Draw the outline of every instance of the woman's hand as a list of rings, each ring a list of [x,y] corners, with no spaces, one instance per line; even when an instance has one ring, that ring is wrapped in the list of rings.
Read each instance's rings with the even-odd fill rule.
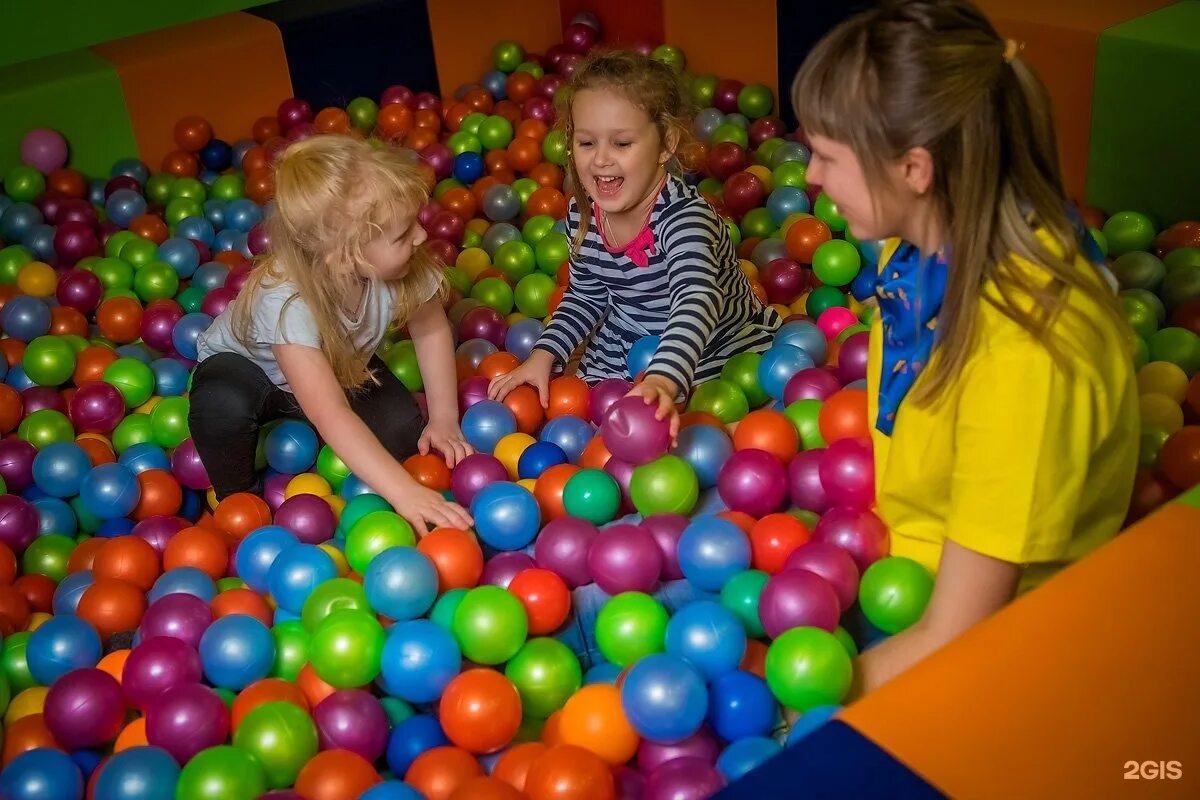
[[[657,405],[655,416],[658,420],[669,420],[672,443],[674,444],[679,428],[679,416],[675,403],[675,399],[679,391],[674,382],[667,378],[657,375],[651,375],[646,377],[629,391],[627,396],[641,396],[647,405],[653,404]]]
[[[448,527],[463,530],[469,529],[473,524],[472,518],[464,508],[456,503],[447,501],[440,493],[413,482],[389,494],[387,498],[398,514],[407,520],[416,534],[418,540],[426,534],[430,527]]]
[[[475,451],[466,440],[457,422],[448,419],[442,420],[434,419],[426,426],[418,442],[418,450],[423,455],[428,454],[433,448],[442,454],[448,467],[452,468]]]
[[[538,392],[540,402],[543,408],[548,406],[548,389],[554,358],[548,351],[536,350],[522,364],[507,374],[499,376],[491,381],[488,388],[488,399],[501,400],[516,387],[523,384],[528,384],[534,387]]]

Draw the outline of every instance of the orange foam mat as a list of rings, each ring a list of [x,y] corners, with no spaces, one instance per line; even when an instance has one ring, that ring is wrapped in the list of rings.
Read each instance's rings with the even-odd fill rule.
[[[1016,0],[976,0],[1002,35],[1025,45],[1021,55],[1037,72],[1046,85],[1054,109],[1064,183],[1070,197],[1082,203],[1085,196],[1090,139],[1094,70],[1099,34],[1109,27],[1170,4],[1170,0]]]
[[[177,148],[172,135],[175,121],[186,115],[199,115],[211,121],[216,136],[231,142],[249,135],[252,124],[260,116],[274,113],[280,102],[293,94],[280,31],[272,22],[240,12],[152,32],[96,46],[91,49],[114,65],[119,75],[142,158],[156,171],[164,155]]]
[[[906,673],[847,708],[840,716],[948,796],[970,798],[1200,797],[1200,729],[1194,717],[1200,706],[1200,591],[1200,509],[1173,503],[1025,596]],[[1147,762],[1178,762],[1180,777],[1152,777]]]
[[[776,0],[744,0],[733,4],[725,0],[663,0],[664,25],[667,42],[682,49],[687,59],[687,70],[695,74],[713,74],[721,78],[731,78],[747,83],[760,83],[769,87],[776,96],[777,114],[779,98]]]
[[[462,84],[477,83],[484,74],[494,68],[491,53],[492,47],[497,41],[510,40],[520,43],[528,52],[544,53],[547,48],[561,41],[562,26],[557,0],[447,0],[432,0],[427,4],[441,95],[448,97]]]

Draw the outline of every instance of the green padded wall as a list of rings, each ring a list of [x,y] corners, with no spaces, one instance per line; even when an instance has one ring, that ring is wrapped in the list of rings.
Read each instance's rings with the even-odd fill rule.
[[[0,176],[19,163],[19,144],[26,132],[33,127],[50,127],[58,130],[66,137],[71,149],[70,165],[89,176],[107,176],[114,160],[139,154],[117,71],[109,62],[84,49],[74,52],[0,68],[0,168]]]
[[[1200,125],[1200,0],[1186,0],[1106,30],[1100,37],[1096,64],[1088,180],[1088,202],[1107,211],[1136,210],[1151,213],[1163,227],[1182,219],[1200,219],[1200,146],[1196,143]]]
[[[66,52],[149,31],[267,4],[275,0],[0,0],[0,66]]]

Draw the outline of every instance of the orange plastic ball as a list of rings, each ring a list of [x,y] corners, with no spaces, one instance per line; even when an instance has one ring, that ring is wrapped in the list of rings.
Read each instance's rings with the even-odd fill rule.
[[[438,574],[438,595],[453,589],[475,587],[482,573],[484,562],[482,550],[474,536],[467,532],[452,528],[438,528],[423,536],[416,548],[433,562]]]
[[[449,800],[528,800],[526,795],[504,782],[494,777],[483,776],[470,779],[456,790],[451,796]]]
[[[317,113],[312,121],[314,126],[319,132],[343,134],[350,133],[350,122],[348,114],[343,109],[335,107],[326,107]]]
[[[128,724],[118,736],[114,744],[114,754],[130,748],[148,746],[148,741],[146,733],[146,721],[144,717],[138,717]]]
[[[102,334],[107,338],[119,344],[128,344],[140,338],[143,309],[140,303],[132,298],[121,296],[117,296],[104,301],[96,311],[96,322]]]
[[[437,113],[430,109],[418,109],[414,114],[414,125],[419,128],[424,128],[436,133],[440,132],[442,128],[441,120]]]
[[[540,742],[526,742],[513,746],[505,751],[496,762],[492,771],[492,776],[503,781],[519,791],[525,791],[529,771],[532,765],[542,757],[549,750],[549,746]]]
[[[46,185],[48,190],[54,191],[71,198],[82,199],[87,191],[87,184],[85,176],[77,170],[69,168],[61,168],[51,172],[46,179]]]
[[[521,107],[510,99],[505,99],[496,103],[493,113],[506,119],[514,129],[521,122],[522,116],[522,111]]]
[[[278,678],[265,678],[249,685],[236,696],[231,707],[231,730],[236,731],[240,723],[249,712],[268,702],[290,702],[309,714],[310,708],[308,699],[297,684]]]
[[[431,453],[427,454],[416,454],[404,460],[403,465],[416,482],[427,488],[440,492],[448,490],[451,484],[451,472],[444,459],[440,456]]]
[[[51,311],[51,324],[49,333],[53,335],[74,335],[84,337],[88,335],[88,325],[86,317],[77,309],[67,306],[55,306]]]
[[[489,174],[493,174],[499,171],[512,169],[506,150],[496,149],[487,152],[484,157],[485,171]]]
[[[254,617],[270,628],[273,623],[273,615],[271,610],[263,596],[247,588],[236,588],[221,592],[211,601],[211,608],[215,619],[240,614]]]
[[[453,793],[470,780],[483,775],[483,768],[472,754],[461,748],[450,746],[440,746],[426,751],[414,759],[404,776],[404,781],[418,791],[428,800],[449,800]]]
[[[179,177],[189,177],[194,178],[198,176],[200,169],[199,159],[194,153],[183,150],[175,150],[166,154],[161,163],[161,171]]]
[[[561,744],[550,748],[539,756],[529,767],[524,791],[531,800],[616,800],[615,780],[610,765],[588,749],[568,744]]]
[[[253,494],[243,492],[230,495],[219,502],[214,513],[214,521],[218,527],[239,541],[256,529],[271,523],[271,514],[269,506],[263,499]]]
[[[467,91],[463,97],[462,102],[467,108],[469,112],[479,112],[485,114],[491,114],[495,106],[495,102],[490,92],[481,88],[474,88]]]
[[[32,611],[25,595],[12,585],[0,585],[0,635],[7,636],[26,628]]]
[[[756,639],[748,638],[746,644],[746,649],[739,667],[740,670],[748,672],[765,679],[765,664],[768,648],[766,644]]]
[[[546,419],[554,419],[561,416],[573,415],[587,420],[590,391],[588,384],[582,379],[576,376],[561,376],[552,380],[549,385],[549,400],[546,415]]]
[[[78,544],[72,551],[68,563],[68,574],[84,571],[91,570],[97,553],[107,542],[107,538],[93,537]]]
[[[591,469],[602,469],[612,456],[604,442],[602,437],[597,435],[592,438],[584,448],[578,462],[579,467]]]
[[[476,370],[478,374],[491,380],[508,373],[521,364],[518,358],[507,351],[498,351],[483,358]]]
[[[515,136],[525,136],[540,141],[542,141],[550,129],[546,122],[536,119],[523,119],[515,128]]]
[[[536,389],[527,385],[521,385],[512,390],[503,398],[502,402],[515,416],[519,432],[532,435],[539,430],[544,420],[544,411]]]
[[[326,750],[317,754],[302,767],[296,779],[295,792],[308,800],[356,800],[372,786],[383,780],[370,762],[356,753],[346,750]]]
[[[163,469],[150,469],[138,473],[137,478],[141,493],[139,502],[130,515],[132,519],[139,521],[152,516],[168,516],[175,515],[181,507],[183,498],[181,486],[170,471]]]
[[[785,241],[789,257],[802,264],[811,264],[815,252],[818,247],[832,238],[830,230],[826,224],[816,217],[806,217],[795,221],[788,229]]]
[[[247,176],[244,189],[247,197],[256,203],[264,205],[274,198],[275,189],[273,173],[269,172],[265,172]]]
[[[191,567],[199,569],[214,580],[224,577],[228,571],[229,561],[229,549],[226,537],[222,534],[205,528],[193,526],[179,531],[169,539],[163,553],[163,566],[165,571],[181,567]]]
[[[500,183],[501,182],[490,174],[482,177],[475,181],[471,186],[471,191],[475,196],[478,203],[482,204],[484,195],[488,189]]]
[[[556,188],[549,186],[542,186],[529,197],[525,207],[527,214],[532,215],[547,215],[558,220],[566,216],[567,200],[563,193]]]
[[[722,511],[716,515],[738,526],[742,531],[748,535],[757,521],[754,517],[744,512],[736,511]]]
[[[733,443],[736,450],[757,449],[771,453],[786,465],[798,451],[800,442],[797,428],[785,414],[769,409],[760,409],[750,413],[739,422],[733,434]]]
[[[536,480],[533,494],[538,503],[543,521],[548,522],[566,515],[563,499],[563,493],[567,482],[581,467],[571,464],[559,464],[547,468]]]
[[[419,151],[437,142],[438,138],[437,132],[428,128],[420,127],[412,127],[403,139],[403,145],[411,149]]]
[[[542,150],[540,142],[530,137],[515,137],[510,143],[507,148],[508,159],[510,167],[518,172],[527,173],[534,169],[542,160]]]
[[[1190,425],[1183,427],[1171,434],[1163,445],[1159,455],[1159,465],[1164,476],[1176,487],[1182,490],[1188,490],[1200,483],[1200,426]]]
[[[265,115],[255,120],[251,129],[251,136],[260,144],[270,139],[281,135],[281,127],[276,115]]]
[[[57,585],[55,581],[46,575],[33,573],[19,576],[12,585],[25,596],[33,613],[47,613],[51,611],[53,596]]]
[[[76,440],[77,445],[81,447],[89,457],[93,466],[116,462],[116,456],[109,442],[98,434],[81,434]]]
[[[540,742],[552,747],[563,743],[561,730],[562,708],[551,714],[545,721],[542,728],[540,736]]]
[[[199,116],[185,116],[176,122],[173,130],[175,143],[184,150],[193,153],[200,151],[210,142],[213,136],[213,129],[211,123]]]
[[[539,568],[524,569],[514,577],[508,587],[508,591],[519,599],[527,614],[529,635],[547,635],[558,629],[566,621],[571,609],[571,598],[570,591],[561,577],[553,571]]]
[[[463,219],[472,219],[478,210],[478,205],[474,196],[470,190],[464,187],[458,187],[447,190],[440,198],[438,202],[442,207]]]
[[[822,438],[829,444],[842,439],[851,438],[870,439],[870,433],[867,408],[867,394],[865,390],[857,389],[842,389],[826,399],[819,412],[818,423]]]
[[[249,148],[243,155],[241,166],[246,175],[249,176],[269,171],[271,168],[269,159],[265,149],[260,146]]]
[[[9,367],[15,366],[21,362],[26,348],[26,343],[20,340],[14,339],[0,339],[0,352],[2,352]]]
[[[439,719],[447,736],[453,744],[470,752],[480,754],[494,752],[509,744],[519,729],[522,715],[521,699],[516,687],[503,674],[490,669],[478,668],[464,671],[452,679],[445,689],[439,703]]]
[[[811,534],[808,528],[803,522],[789,514],[783,513],[768,514],[752,526],[749,535],[751,547],[753,568],[771,574],[780,572],[791,553],[810,540]]]
[[[143,592],[149,591],[161,573],[159,555],[152,545],[138,536],[125,535],[106,540],[106,544],[98,551],[93,562],[92,571],[96,580],[110,578],[126,581],[139,588]]]
[[[98,577],[81,595],[76,611],[76,616],[92,624],[104,642],[115,633],[135,630],[139,625],[147,607],[145,591],[125,580]]]
[[[563,741],[589,750],[611,765],[625,764],[636,752],[640,739],[624,713],[618,688],[608,684],[592,684],[582,688],[573,695],[562,708],[561,729]]]
[[[23,399],[21,393],[7,384],[0,384],[0,434],[6,434],[17,428],[24,414]]]
[[[549,162],[542,162],[533,168],[529,173],[529,178],[533,180],[543,187],[561,190],[564,178],[564,174],[561,168]]]
[[[310,663],[306,663],[299,672],[295,683],[301,689],[308,701],[310,707],[315,708],[323,700],[338,690],[317,676]]]
[[[4,732],[2,755],[0,755],[0,767],[5,767],[18,756],[28,751],[40,748],[62,750],[45,724],[43,714],[38,713],[23,716],[5,727]]]
[[[514,103],[522,104],[530,98],[537,91],[538,80],[530,73],[523,71],[518,71],[510,74],[506,80],[506,97]]]
[[[454,132],[460,131],[462,122],[469,114],[473,113],[472,109],[464,103],[459,102],[450,105],[444,110],[443,117],[447,130]]]

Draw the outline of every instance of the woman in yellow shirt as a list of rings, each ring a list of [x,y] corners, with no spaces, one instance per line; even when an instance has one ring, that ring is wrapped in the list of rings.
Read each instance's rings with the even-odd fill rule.
[[[855,669],[860,690],[870,690],[922,659],[1053,572],[1108,540],[1120,529],[1131,493],[1138,449],[1137,394],[1126,326],[1090,235],[1069,208],[1061,184],[1053,125],[1044,89],[1011,43],[1000,38],[981,11],[964,0],[889,1],[846,22],[817,45],[796,78],[792,100],[813,147],[808,182],[822,186],[859,240],[891,238],[879,268],[869,383],[875,452],[878,512],[890,529],[892,555],[909,556],[937,574],[927,611],[915,625],[862,654]]]

